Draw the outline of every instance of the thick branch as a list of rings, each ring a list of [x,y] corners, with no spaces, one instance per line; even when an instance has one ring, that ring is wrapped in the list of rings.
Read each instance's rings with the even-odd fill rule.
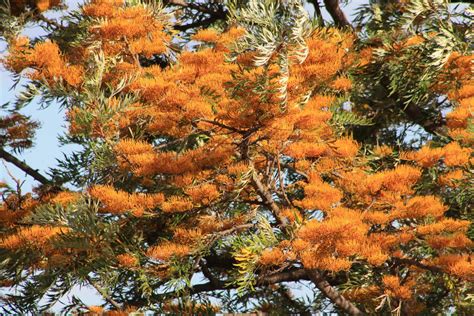
[[[311,280],[315,285],[321,292],[325,296],[330,299],[333,304],[350,315],[363,315],[362,311],[360,310],[354,305],[340,294],[336,289],[332,287],[322,274],[322,273],[316,270],[307,270],[306,272]]]
[[[444,273],[444,271],[440,268],[439,267],[426,265],[413,259],[403,258],[393,258],[396,264],[402,264],[415,266],[422,269],[427,270],[434,273]]]
[[[324,0],[324,2],[326,9],[329,13],[333,19],[336,26],[341,27],[352,27],[351,24],[344,13],[341,9],[339,5],[339,0]]]
[[[258,282],[257,280],[256,286],[263,286],[275,284],[283,282],[294,282],[302,280],[308,280],[308,277],[304,269],[291,269],[291,270],[275,273],[262,278]],[[205,292],[209,292],[219,290],[226,290],[233,289],[237,287],[237,285],[218,280],[214,280],[213,282],[204,283],[195,285],[191,287],[188,293],[191,295],[200,293]],[[176,297],[176,292],[169,292],[158,295],[161,297]]]
[[[308,0],[308,2],[312,4],[314,8],[315,12],[315,16],[317,17],[318,21],[322,27],[323,25],[324,27],[324,21],[321,10],[319,2],[319,0]]]
[[[10,163],[11,163],[39,182],[44,185],[49,185],[53,183],[41,174],[35,169],[32,168],[27,164],[9,153],[2,148],[0,148],[0,158],[1,158]]]
[[[122,310],[122,306],[111,297],[108,295],[107,291],[103,289],[93,280],[89,277],[87,277],[87,281],[96,289],[103,298],[118,310]]]
[[[309,280],[306,270],[302,269],[291,269],[291,270],[275,273],[264,277],[261,282],[257,282],[258,285],[267,285],[279,283],[284,282],[294,282],[302,280]]]
[[[217,15],[212,15],[208,18],[191,23],[182,25],[177,25],[173,28],[179,31],[185,31],[189,29],[201,27],[206,27],[219,20],[224,19],[225,19],[225,13],[224,16],[219,15],[215,14]]]
[[[270,209],[278,221],[280,225],[285,226],[289,225],[288,219],[281,215],[281,211],[278,205],[274,201],[272,195],[268,189],[261,181],[255,170],[253,170],[252,175],[252,183],[254,187],[259,195]]]
[[[63,26],[57,22],[44,16],[43,14],[39,14],[34,17],[39,21],[41,21],[47,24],[48,25],[53,26],[58,29],[64,28],[63,27]]]
[[[399,104],[399,106],[408,118],[413,122],[419,125],[427,132],[431,134],[435,134],[446,136],[446,131],[444,130],[445,122],[441,116],[434,118],[429,117],[428,113],[412,103],[407,105]]]
[[[186,0],[168,0],[167,2],[168,4],[197,11],[208,15],[208,17],[188,24],[180,25],[176,25],[174,29],[181,31],[186,31],[189,29],[201,27],[207,27],[211,24],[219,20],[225,20],[227,17],[227,12],[223,6],[221,5],[216,6],[214,3],[210,3],[214,7],[209,7],[204,4],[200,4],[184,1]]]
[[[217,11],[211,9],[205,6],[205,4],[198,4],[190,2],[186,2],[185,0],[168,0],[167,3],[171,5],[180,6],[180,7],[192,9],[197,11],[209,14],[214,14],[219,12],[220,11],[223,11],[221,6],[219,6],[219,11]]]

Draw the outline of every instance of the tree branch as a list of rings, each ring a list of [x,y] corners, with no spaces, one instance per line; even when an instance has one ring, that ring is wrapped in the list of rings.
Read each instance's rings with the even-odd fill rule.
[[[270,209],[281,226],[286,227],[289,223],[288,219],[281,215],[281,211],[278,205],[274,201],[272,195],[266,186],[264,186],[256,172],[252,164],[253,171],[252,172],[252,183],[258,194],[263,200]]]
[[[350,315],[363,315],[362,311],[360,310],[353,304],[345,298],[334,288],[330,284],[324,277],[322,273],[316,270],[306,270],[307,273],[310,279],[321,292],[324,295],[331,300],[332,303]]]
[[[93,280],[88,276],[87,275],[86,279],[90,285],[92,285],[99,293],[103,298],[118,310],[122,310],[122,306],[111,297],[110,297],[108,293],[103,289]]]
[[[393,258],[393,260],[396,264],[400,265],[402,264],[415,266],[422,269],[427,270],[434,273],[444,273],[444,271],[440,268],[439,267],[426,265],[413,259],[403,258]]]
[[[302,280],[309,280],[305,269],[294,268],[286,271],[274,273],[264,277],[257,281],[256,286],[263,286],[270,285],[283,282],[294,282]],[[226,290],[233,289],[237,287],[237,285],[218,280],[213,280],[215,281],[201,284],[197,284],[191,287],[188,292],[191,296],[192,295],[204,292],[209,292],[219,290]],[[170,297],[175,297],[177,292],[168,292],[159,295],[159,298]]]
[[[168,4],[178,6],[195,10],[201,12],[206,13],[211,15],[219,12],[220,11],[224,11],[222,7],[223,6],[219,6],[217,11],[208,8],[203,4],[198,5],[198,4],[190,2],[186,2],[185,0],[168,0],[167,2]]]
[[[35,16],[35,18],[39,21],[41,21],[47,24],[55,27],[59,29],[63,28],[63,25],[62,25],[55,21],[46,17],[42,14],[41,13]]]
[[[211,17],[201,20],[192,23],[181,25],[175,25],[174,28],[175,29],[179,31],[185,31],[189,29],[201,27],[206,27],[215,22],[222,19],[225,19],[225,17],[218,16],[214,15],[209,16]]]
[[[442,128],[445,126],[445,122],[441,115],[435,118],[430,118],[427,112],[410,102],[408,105],[399,104],[399,108],[400,108],[411,121],[419,125],[427,132],[431,134],[435,134],[446,136],[446,131]]]
[[[315,12],[315,15],[320,25],[320,26],[324,26],[324,20],[322,15],[321,8],[319,2],[319,0],[308,0],[308,2],[312,4],[314,8]]]
[[[9,153],[2,148],[0,148],[0,158],[1,158],[10,163],[14,165],[36,180],[37,181],[44,185],[50,185],[53,183],[45,177],[35,169],[32,168],[27,164]]]
[[[219,20],[225,20],[227,17],[227,12],[225,8],[221,5],[217,5],[217,7],[215,3],[208,3],[214,7],[208,7],[204,4],[198,4],[190,2],[183,0],[168,0],[167,3],[168,4],[197,11],[206,14],[210,17],[186,24],[182,25],[176,25],[174,28],[179,31],[186,31],[189,29],[201,27],[206,27],[215,22]]]
[[[341,9],[339,5],[339,0],[324,0],[324,2],[326,9],[329,13],[333,19],[336,26],[341,27],[352,27],[351,23],[349,21],[344,13]]]

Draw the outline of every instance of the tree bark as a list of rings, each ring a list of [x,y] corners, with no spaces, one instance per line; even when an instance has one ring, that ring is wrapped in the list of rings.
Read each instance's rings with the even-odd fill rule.
[[[39,170],[37,170],[32,168],[27,164],[9,153],[2,148],[0,148],[0,158],[1,158],[10,163],[11,163],[39,182],[44,185],[49,185],[53,183],[37,171]]]
[[[334,21],[335,25],[339,27],[352,27],[351,23],[349,21],[344,13],[341,9],[339,5],[339,0],[324,0],[324,2],[326,9],[329,13]]]
[[[322,293],[324,295],[331,300],[332,303],[339,308],[350,315],[364,315],[364,313],[360,310],[353,304],[345,298],[333,287],[329,283],[324,277],[320,271],[314,270],[306,270],[307,274],[311,280],[315,285]]]

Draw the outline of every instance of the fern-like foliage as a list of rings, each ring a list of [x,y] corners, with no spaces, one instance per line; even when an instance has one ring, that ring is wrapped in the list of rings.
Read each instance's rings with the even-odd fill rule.
[[[305,39],[312,33],[313,27],[301,0],[292,0],[283,2],[279,2],[270,0],[261,1],[255,0],[250,0],[245,7],[239,8],[237,1],[231,2],[230,6],[231,18],[247,29],[246,33],[235,45],[231,59],[235,59],[239,54],[249,51],[256,51],[255,66],[268,66],[271,64],[277,64],[279,69],[278,90],[281,100],[281,108],[285,111],[287,104],[287,90],[289,75],[289,68],[292,61],[302,63],[306,58],[308,54],[308,48]]]
[[[254,286],[257,280],[256,279],[255,270],[257,267],[259,256],[263,250],[273,246],[278,242],[277,238],[268,220],[263,216],[258,216],[257,223],[258,232],[254,234],[243,236],[238,236],[232,240],[232,246],[233,250],[232,254],[237,262],[235,265],[238,269],[234,279],[232,283],[237,285],[237,292],[242,295],[246,290],[254,290]]]

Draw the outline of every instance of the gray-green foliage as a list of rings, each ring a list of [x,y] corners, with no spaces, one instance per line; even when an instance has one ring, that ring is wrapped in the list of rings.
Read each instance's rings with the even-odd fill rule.
[[[294,0],[283,2],[278,2],[270,0],[260,1],[252,0],[244,7],[238,8],[236,2],[230,2],[231,20],[237,21],[249,31],[236,43],[232,53],[236,56],[244,52],[253,51],[256,53],[255,60],[255,66],[268,66],[274,63],[278,65],[280,74],[278,79],[279,83],[278,91],[282,100],[281,104],[282,110],[285,110],[287,105],[287,87],[289,76],[289,67],[292,62],[296,62],[301,63],[305,60],[308,53],[308,49],[305,39],[312,33],[312,24],[304,7],[302,2],[298,0]]]

